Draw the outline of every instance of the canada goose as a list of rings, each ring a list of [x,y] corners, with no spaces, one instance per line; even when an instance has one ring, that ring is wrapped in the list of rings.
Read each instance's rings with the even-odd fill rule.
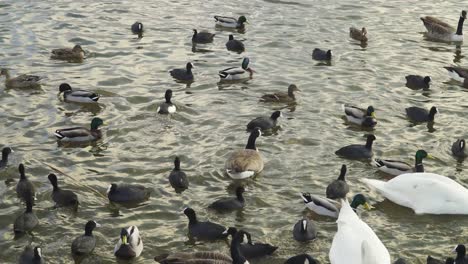
[[[226,161],[225,165],[225,169],[227,173],[231,178],[236,179],[245,179],[253,176],[258,173],[262,171],[264,166],[263,160],[256,147],[255,143],[257,138],[261,136],[261,132],[259,128],[254,128],[250,135],[245,149],[237,150],[231,153]]]
[[[373,141],[377,138],[373,135],[368,135],[367,137],[366,144],[364,145],[355,144],[346,146],[341,148],[334,153],[337,155],[345,158],[352,159],[369,159],[372,157],[373,153],[372,149]]]
[[[463,10],[459,19],[457,29],[454,28],[448,24],[434,17],[429,16],[421,17],[423,23],[427,30],[427,36],[430,38],[443,41],[450,41],[459,42],[463,41],[463,24],[466,17],[466,12],[467,11]]]
[[[54,59],[58,60],[77,61],[82,61],[84,58],[84,52],[81,46],[80,45],[76,45],[72,48],[67,48],[53,49],[51,53],[52,53],[51,58]]]
[[[367,37],[367,31],[365,27],[364,27],[360,30],[354,27],[350,27],[349,32],[350,30],[350,37],[356,40],[363,42],[367,42],[368,38]]]
[[[416,123],[427,122],[432,122],[434,121],[434,117],[436,113],[439,113],[438,109],[434,106],[428,111],[424,108],[416,107],[410,107],[405,109],[408,117],[411,121]]]
[[[193,31],[192,42],[195,43],[204,44],[213,42],[213,37],[214,39],[215,34],[203,31],[201,32],[199,32],[195,29],[193,29]]]
[[[453,79],[460,82],[464,82],[467,78],[468,80],[468,68],[456,67],[444,67],[448,72],[449,76]]]

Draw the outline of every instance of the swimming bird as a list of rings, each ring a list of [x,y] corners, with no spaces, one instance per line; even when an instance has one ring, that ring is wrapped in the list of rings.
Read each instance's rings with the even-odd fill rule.
[[[436,113],[439,113],[438,108],[434,106],[433,105],[429,111],[426,110],[426,109],[418,107],[410,107],[405,109],[408,117],[411,121],[416,123],[427,122],[432,122],[434,121],[434,117]]]
[[[8,163],[8,158],[10,154],[14,152],[10,147],[4,147],[2,150],[2,157],[0,161],[0,169],[2,169],[6,167]]]
[[[213,41],[215,34],[203,31],[201,32],[199,32],[195,29],[193,29],[193,31],[192,42],[195,43],[204,44],[213,42]]]
[[[468,79],[468,68],[456,67],[443,67],[448,71],[448,75],[453,79],[460,82],[465,82],[466,79]]]
[[[428,256],[426,261],[428,261],[425,263],[430,264],[455,264],[455,260],[452,258],[451,257],[447,258],[445,262],[441,260],[433,258],[434,257]]]
[[[34,75],[29,75],[23,74],[13,78],[12,79],[10,75],[8,69],[1,69],[0,74],[0,76],[5,76],[5,86],[8,88],[20,88],[18,89],[25,88],[36,88],[41,86],[40,81],[42,78],[38,76]]]
[[[365,183],[377,191],[389,200],[399,205],[413,209],[416,214],[468,214],[468,190],[458,183],[448,177],[432,173],[406,173],[395,177],[386,182],[372,179],[360,179]]]
[[[78,197],[73,191],[61,189],[58,185],[57,176],[54,174],[50,174],[49,173],[48,178],[53,187],[53,190],[51,195],[52,199],[55,203],[55,207],[73,207],[76,211],[77,209],[79,204]]]
[[[232,264],[233,262],[232,258],[228,255],[222,253],[209,251],[199,251],[197,252],[176,252],[168,254],[165,254],[154,257],[154,260],[161,264]]]
[[[227,81],[242,80],[252,78],[253,74],[255,71],[248,66],[250,62],[249,58],[244,58],[242,63],[242,67],[241,68],[237,67],[233,67],[229,68],[219,71],[219,75],[221,79],[222,80]]]
[[[311,221],[307,219],[300,219],[294,226],[293,231],[293,235],[294,239],[300,242],[304,242],[308,241],[313,240],[317,237],[317,228],[315,224]]]
[[[126,229],[122,227],[119,239],[114,249],[114,254],[117,258],[124,259],[130,259],[134,258],[139,257],[142,252],[143,248],[143,243],[137,226],[130,226]]]
[[[346,195],[349,191],[349,187],[346,181],[345,180],[345,176],[347,171],[347,167],[343,164],[341,168],[341,171],[339,176],[338,179],[334,181],[327,186],[326,193],[326,197],[330,199],[346,198]]]
[[[86,223],[85,227],[85,231],[84,235],[79,236],[74,239],[71,245],[71,250],[72,254],[79,255],[83,255],[90,254],[94,249],[96,245],[96,239],[93,235],[92,232],[96,227],[100,227],[100,224],[99,224],[93,220],[91,220]]]
[[[161,103],[158,107],[156,111],[157,113],[162,114],[171,114],[176,112],[176,107],[172,102],[171,100],[172,96],[173,93],[171,89],[167,89],[165,93],[165,102]]]
[[[344,158],[353,159],[369,159],[372,157],[373,153],[372,149],[373,141],[377,138],[373,135],[368,135],[367,137],[366,144],[364,145],[355,144],[346,146],[341,148],[335,152],[335,154]]]
[[[403,258],[399,258],[393,263],[396,264],[407,264],[407,263]]]
[[[349,32],[350,37],[356,40],[363,42],[367,42],[368,40],[367,35],[367,31],[365,27],[364,27],[360,30],[354,27],[350,27]]]
[[[460,244],[456,246],[453,251],[455,253],[456,251],[457,255],[455,259],[455,264],[468,264],[468,256],[466,256],[466,249],[464,245],[462,244]]]
[[[430,38],[443,41],[450,41],[459,42],[463,41],[463,24],[466,18],[466,12],[467,11],[463,10],[459,19],[457,29],[454,28],[448,24],[434,17],[429,16],[421,17],[423,23],[427,30],[427,36]]]
[[[26,196],[31,196],[32,199],[36,198],[35,197],[35,190],[34,186],[31,181],[28,180],[25,175],[25,169],[23,164],[21,163],[18,168],[20,175],[20,179],[18,183],[17,182],[16,190],[17,196],[25,201],[28,197]]]
[[[143,32],[143,25],[142,23],[137,21],[133,25],[132,23],[131,29],[134,34],[142,34]]]
[[[186,174],[180,168],[180,161],[179,157],[176,157],[174,161],[174,168],[171,172],[169,176],[169,181],[172,187],[177,191],[181,191],[187,189],[189,185],[189,182]]]
[[[63,92],[63,95],[64,101],[68,102],[85,103],[96,103],[100,97],[100,95],[96,93],[90,91],[84,90],[78,89],[80,90],[72,90],[71,86],[70,85],[66,83],[62,83],[59,87],[59,94]]]
[[[293,256],[286,260],[284,264],[319,264],[319,262],[318,261],[308,254],[298,254],[300,255]]]
[[[327,51],[317,48],[315,48],[312,53],[312,58],[315,60],[331,60],[332,58],[332,52],[331,50],[327,50]]]
[[[429,89],[431,80],[430,76],[410,75],[408,75],[404,78],[406,78],[406,85],[408,88],[415,89]]]
[[[25,201],[26,201],[26,210],[17,217],[14,223],[13,229],[15,233],[16,234],[20,234],[28,232],[30,232],[38,225],[39,221],[32,209],[33,205],[33,201],[31,193],[27,193]]]
[[[182,211],[189,219],[188,229],[188,233],[191,238],[201,241],[201,240],[210,241],[221,239],[225,239],[228,235],[227,230],[224,226],[219,225],[219,224],[208,221],[202,222],[197,219],[195,211],[191,208],[186,208]]]
[[[52,53],[51,58],[54,59],[58,60],[77,61],[82,61],[84,58],[84,51],[80,45],[76,45],[72,48],[67,48],[53,49],[51,53]]]
[[[345,113],[346,118],[349,122],[360,126],[367,127],[373,127],[377,124],[375,112],[373,106],[368,106],[367,109],[363,109],[355,106],[349,105],[342,105],[342,107]]]
[[[188,62],[185,69],[181,68],[177,69],[174,69],[170,71],[170,75],[175,79],[181,81],[192,81],[194,80],[194,76],[192,72],[193,64],[190,62]]]
[[[264,116],[258,117],[250,121],[247,125],[247,130],[250,131],[256,128],[260,128],[263,131],[274,128],[278,125],[278,118],[283,116],[282,115],[281,111],[276,111],[272,113],[270,117],[266,116]]]
[[[246,235],[246,240],[241,242],[239,247],[241,256],[242,255],[248,260],[252,260],[252,259],[264,257],[272,254],[279,248],[267,243],[262,243],[252,242],[251,234],[246,231],[242,230],[240,231]],[[237,229],[233,227],[229,227],[227,233],[234,238],[239,233]]]
[[[360,219],[345,199],[341,199],[342,206],[338,218],[337,223],[338,229],[334,237],[329,253],[329,259],[331,264],[373,264],[377,263],[382,264],[391,264],[390,256],[388,251],[384,245],[372,229],[364,222]]]
[[[245,179],[253,176],[257,174],[263,170],[264,165],[263,160],[257,149],[255,144],[257,138],[261,136],[261,132],[259,128],[255,128],[251,133],[248,139],[245,149],[237,150],[231,153],[225,163],[225,168],[226,172],[231,178],[236,179]]]
[[[56,130],[54,134],[60,142],[89,142],[97,140],[102,137],[102,132],[98,128],[103,124],[103,120],[99,118],[94,117],[91,122],[90,129],[82,127],[76,127]]]
[[[301,193],[300,195],[304,202],[307,208],[311,210],[320,215],[328,216],[336,218],[338,217],[340,209],[340,204],[333,200],[322,197],[316,196],[309,193]],[[355,210],[361,205],[367,210],[370,210],[372,207],[367,201],[366,197],[361,194],[356,194],[353,198],[351,203],[351,207]]]
[[[20,256],[18,260],[18,264],[40,264],[45,263],[42,259],[41,247],[37,247],[37,246],[33,248],[29,245],[27,245],[24,249]]]
[[[288,91],[287,93],[283,92],[278,92],[270,94],[266,94],[261,97],[260,101],[267,102],[288,103],[295,102],[296,98],[295,96],[295,92],[299,92],[300,91],[295,84],[292,84],[288,86]]]
[[[135,204],[140,203],[145,201],[149,198],[150,194],[150,189],[146,188],[145,186],[133,184],[132,185],[128,184],[118,184],[112,183],[108,188],[107,192],[107,196],[110,201],[116,203],[124,203]]]
[[[245,206],[245,200],[243,196],[243,194],[245,191],[244,187],[240,186],[236,188],[236,197],[222,198],[217,200],[209,205],[208,208],[221,212],[231,211],[241,209]]]
[[[423,159],[426,158],[434,158],[424,150],[418,150],[415,155],[415,165],[413,166],[405,162],[393,160],[389,160],[375,159],[374,164],[379,170],[388,174],[396,176],[405,173],[420,172],[424,172]]]
[[[457,141],[452,144],[451,150],[453,155],[458,158],[464,158],[467,156],[465,152],[465,150],[466,144],[464,139],[458,139]]]
[[[234,28],[241,29],[245,27],[244,23],[248,23],[246,18],[245,16],[241,16],[237,19],[236,19],[232,17],[218,16],[214,16],[216,25],[218,26],[230,28]]]
[[[235,40],[233,35],[229,35],[229,39],[226,43],[226,48],[230,51],[234,51],[240,53],[244,51],[245,50],[245,46],[244,46],[243,42],[240,41],[236,39]]]

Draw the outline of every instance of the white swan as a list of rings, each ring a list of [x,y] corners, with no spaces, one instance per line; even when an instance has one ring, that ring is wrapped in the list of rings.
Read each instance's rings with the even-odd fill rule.
[[[391,264],[389,252],[377,236],[369,226],[358,217],[346,200],[341,200],[342,206],[337,222],[338,229],[336,234],[335,234],[329,254],[329,259],[332,264]]]
[[[402,174],[394,178],[387,182],[370,179],[362,179],[363,182],[376,189],[385,197],[395,203],[413,209],[416,214],[468,214],[468,190],[458,183],[451,179],[441,175],[430,173],[409,173]]]

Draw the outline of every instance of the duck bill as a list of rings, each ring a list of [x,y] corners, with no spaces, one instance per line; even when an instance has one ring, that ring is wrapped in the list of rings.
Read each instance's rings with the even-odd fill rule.
[[[372,210],[374,207],[367,202],[364,203],[364,208],[367,210]]]
[[[127,236],[125,235],[124,234],[121,238],[123,246],[124,245],[128,244],[127,243]]]
[[[427,158],[431,159],[435,159],[435,157],[429,154],[428,153]]]
[[[371,117],[376,118],[376,116],[375,112],[372,112],[371,115]]]

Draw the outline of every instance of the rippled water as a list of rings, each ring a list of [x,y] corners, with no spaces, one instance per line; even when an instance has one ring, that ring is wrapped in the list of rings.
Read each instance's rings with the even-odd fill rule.
[[[48,77],[40,90],[8,90],[0,83],[1,146],[12,146],[15,151],[7,170],[0,172],[0,179],[17,178],[17,163],[24,162],[27,174],[37,187],[39,194],[35,210],[41,222],[33,237],[27,236],[15,240],[12,230],[14,219],[24,209],[15,194],[15,184],[0,184],[0,263],[12,263],[29,242],[41,245],[48,263],[71,263],[70,246],[72,239],[81,234],[86,220],[95,219],[103,225],[95,231],[99,244],[88,263],[114,263],[113,250],[120,228],[131,224],[139,226],[145,246],[142,256],[134,263],[151,263],[154,256],[168,251],[214,249],[228,252],[228,247],[222,242],[193,245],[186,244],[187,218],[179,212],[187,205],[198,211],[199,218],[245,229],[252,233],[255,239],[279,246],[279,250],[271,257],[251,263],[281,263],[291,255],[308,252],[326,264],[336,225],[333,219],[315,216],[306,210],[297,193],[304,191],[324,195],[327,184],[337,177],[341,163],[347,164],[352,193],[364,192],[376,206],[376,210],[361,213],[361,218],[372,227],[390,251],[392,258],[403,257],[413,263],[423,263],[427,255],[448,256],[456,243],[466,243],[468,222],[464,216],[416,216],[409,210],[382,199],[359,181],[362,177],[383,178],[370,164],[339,159],[333,152],[341,146],[363,142],[365,132],[347,126],[342,119],[341,103],[353,103],[364,107],[371,104],[376,108],[379,123],[376,129],[375,156],[412,161],[416,149],[424,148],[437,159],[425,161],[426,170],[449,176],[466,185],[465,166],[450,156],[450,145],[458,137],[466,136],[466,91],[448,78],[443,66],[454,64],[466,65],[463,46],[426,41],[423,36],[424,28],[419,19],[420,15],[436,15],[456,26],[461,6],[450,2],[388,1],[282,1],[276,0],[231,2],[188,0],[174,1],[17,1],[5,0],[0,3],[0,66],[9,68],[13,76],[24,72]],[[246,207],[242,212],[222,215],[204,209],[216,198],[232,194],[236,184],[221,172],[227,154],[234,149],[244,147],[248,136],[244,127],[250,119],[282,108],[285,116],[277,133],[258,139],[258,146],[266,162],[264,172],[254,180],[247,181]],[[94,115],[105,119],[104,139],[91,147],[67,148],[58,146],[52,132],[57,128],[88,124]],[[153,188],[152,198],[138,208],[119,208],[109,205],[105,192],[110,182],[140,183]],[[224,46],[230,32],[214,28],[213,15],[245,15],[250,22],[243,34],[235,32],[236,38],[244,40],[246,52],[242,54],[228,52]],[[78,193],[81,205],[77,214],[61,210],[52,210],[51,187],[46,177],[49,172],[58,173],[60,186]],[[57,95],[58,84],[68,82],[71,86],[94,90],[103,95],[97,108],[64,103]],[[218,84],[217,72],[225,67],[238,66],[245,55],[257,73],[249,82],[227,85]],[[405,119],[404,108],[412,105],[428,107],[435,105],[440,109],[433,131],[422,125],[413,126]],[[259,103],[258,99],[263,93],[287,89],[289,83],[296,83],[302,92],[296,106],[288,106]],[[292,239],[292,227],[304,214],[314,219],[319,229],[318,240],[303,245]],[[79,43],[89,53],[83,64],[49,60],[51,49]],[[174,193],[167,180],[175,155],[179,155],[190,180],[190,189],[180,194]],[[432,75],[433,82],[430,92],[413,91],[403,86],[406,74]],[[195,82],[189,86],[173,81],[167,70],[184,66],[187,61],[194,62]],[[169,117],[156,115],[155,111],[167,88],[172,88],[179,113]],[[197,47],[194,53],[191,43],[192,27],[216,32],[215,43]],[[348,29],[351,25],[368,28],[370,41],[365,48],[348,38]],[[332,49],[336,56],[329,67],[311,60],[311,50],[316,47]],[[140,40],[128,30],[135,20],[143,21],[146,31]]]

